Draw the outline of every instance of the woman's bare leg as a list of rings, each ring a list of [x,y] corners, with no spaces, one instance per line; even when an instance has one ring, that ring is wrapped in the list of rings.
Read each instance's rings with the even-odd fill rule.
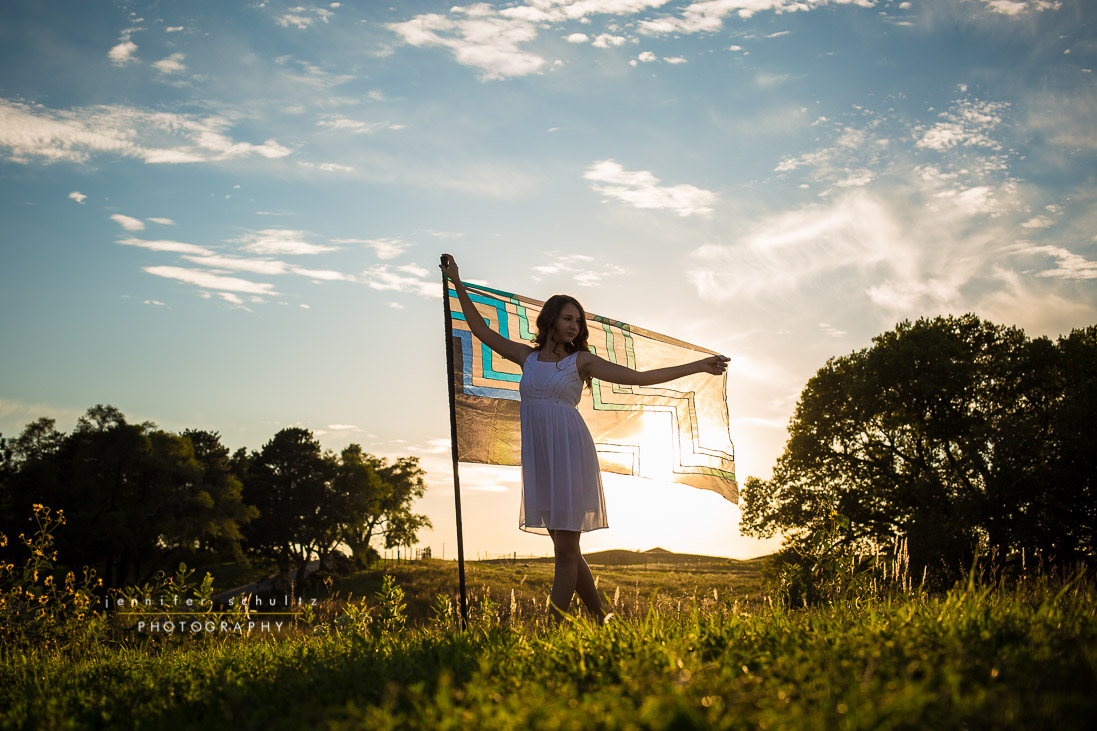
[[[555,555],[555,567],[552,591],[550,595],[551,611],[554,621],[559,622],[569,606],[573,593],[577,593],[589,611],[601,622],[604,618],[605,614],[589,567],[582,556],[579,546],[580,533],[575,531],[562,531],[549,531],[554,543]]]
[[[550,532],[554,545],[555,558],[553,584],[550,596],[550,615],[555,623],[559,623],[567,611],[577,583],[581,554],[579,550],[579,541],[580,533],[576,531],[555,530]]]
[[[591,572],[581,553],[578,560],[578,570],[576,591],[586,607],[599,623],[605,621],[605,612]]]

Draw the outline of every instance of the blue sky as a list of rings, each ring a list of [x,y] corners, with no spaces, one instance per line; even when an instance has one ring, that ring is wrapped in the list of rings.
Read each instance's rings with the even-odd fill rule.
[[[1084,0],[821,1],[809,0],[532,0],[526,4],[219,2],[9,2],[0,6],[0,339],[0,433],[15,436],[33,418],[51,415],[65,431],[88,406],[111,402],[135,421],[218,430],[227,446],[257,448],[286,425],[310,427],[328,449],[354,442],[381,456],[419,455],[428,471],[429,493],[420,505],[436,524],[422,544],[455,555],[438,255],[453,252],[466,278],[541,299],[560,291],[576,295],[589,310],[724,352],[731,357],[728,394],[739,476],[769,476],[802,385],[828,358],[857,350],[904,318],[968,312],[1050,337],[1097,322],[1097,6]],[[584,538],[585,549],[665,547],[742,558],[770,551],[778,544],[739,536],[737,508],[711,493],[607,476],[608,529]],[[548,540],[517,531],[518,470],[471,465],[462,469],[467,554],[549,553]]]

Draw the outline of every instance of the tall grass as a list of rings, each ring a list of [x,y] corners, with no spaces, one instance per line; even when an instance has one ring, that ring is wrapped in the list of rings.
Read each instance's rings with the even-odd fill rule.
[[[103,633],[96,645],[6,641],[0,648],[0,725],[7,728],[456,728],[655,729],[703,728],[886,729],[931,728],[1089,728],[1097,714],[1097,584],[1084,570],[1065,578],[1045,572],[1008,582],[971,579],[944,592],[930,593],[906,582],[903,591],[867,592],[803,607],[767,595],[707,587],[642,597],[625,583],[599,575],[606,602],[617,605],[618,619],[603,627],[578,617],[558,627],[547,625],[539,588],[525,596],[530,567],[519,566],[474,590],[470,626],[461,630],[452,594],[437,592],[423,618],[411,616],[412,567],[405,575],[380,577],[380,586],[346,599],[334,595],[282,635],[219,633],[154,640],[147,635]]]

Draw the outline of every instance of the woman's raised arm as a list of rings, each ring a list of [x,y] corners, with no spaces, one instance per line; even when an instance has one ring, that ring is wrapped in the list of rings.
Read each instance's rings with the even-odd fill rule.
[[[521,366],[533,348],[526,344],[510,340],[490,328],[473,304],[460,278],[458,267],[452,256],[448,254],[443,254],[439,268],[453,283],[461,304],[469,328],[476,337],[494,351]]]
[[[707,372],[714,375],[722,375],[725,371],[729,360],[726,356],[716,355],[690,363],[644,371],[640,371],[610,362],[592,353],[582,353],[578,354],[581,360],[576,364],[580,375],[623,385],[649,386],[673,380],[696,373]]]

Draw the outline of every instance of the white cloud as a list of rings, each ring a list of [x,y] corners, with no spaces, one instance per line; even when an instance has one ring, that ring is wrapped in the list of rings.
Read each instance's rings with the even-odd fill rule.
[[[604,160],[594,163],[584,174],[584,179],[591,181],[592,188],[607,197],[618,200],[636,208],[647,209],[664,209],[673,211],[681,216],[710,214],[718,196],[714,193],[691,185],[660,186],[658,178],[648,171],[627,171],[615,160]]]
[[[180,73],[186,70],[186,66],[182,63],[186,56],[182,53],[175,53],[163,59],[152,64],[157,71],[163,74],[167,74]]]
[[[680,57],[667,57],[663,59],[666,63],[674,65],[679,64],[683,64],[687,63],[687,59]]]
[[[880,266],[888,270],[902,271],[912,267],[910,253],[904,242],[902,228],[889,209],[872,197],[859,191],[851,192],[832,204],[808,206],[774,216],[759,223],[745,239],[735,245],[705,245],[694,251],[692,257],[700,266],[689,275],[703,298],[720,301],[736,296],[753,297],[797,290],[807,281],[816,279],[828,272],[846,269],[872,269]]]
[[[329,281],[356,281],[354,276],[331,270],[317,270],[301,268],[293,268],[292,272],[296,274],[316,280]]]
[[[999,151],[1003,147],[991,135],[1002,122],[1002,115],[1010,108],[1006,102],[988,102],[962,99],[954,102],[949,110],[941,114],[942,120],[922,134],[917,143],[918,147],[941,151],[959,147],[981,147]]]
[[[126,39],[110,49],[108,53],[109,60],[116,65],[122,66],[136,61],[135,54],[138,49],[137,44]]]
[[[398,130],[403,129],[403,125],[391,123],[387,121],[383,122],[364,122],[347,118],[341,115],[333,115],[316,123],[319,126],[339,130],[345,130],[357,134],[368,134],[383,129],[389,129]]]
[[[615,47],[623,45],[628,41],[627,37],[614,35],[606,33],[602,33],[597,36],[592,43],[592,46],[598,48],[604,48]]]
[[[415,265],[394,266],[383,264],[378,264],[362,272],[359,279],[373,289],[381,291],[396,291],[416,294],[420,296],[433,298],[441,296],[440,281],[436,281],[424,279],[429,273],[424,269]]]
[[[140,231],[145,229],[145,224],[139,219],[121,214],[113,214],[109,217],[128,231]]]
[[[520,18],[492,16],[483,4],[465,8],[453,7],[453,13],[464,13],[466,17],[455,19],[439,14],[417,15],[410,20],[388,26],[409,44],[415,46],[436,46],[450,49],[458,63],[480,69],[481,79],[490,80],[529,75],[540,71],[546,60],[540,56],[520,48],[520,44],[535,40],[538,28],[535,23]]]
[[[251,259],[208,254],[202,255],[189,255],[182,258],[210,269],[241,271],[267,275],[279,275],[287,273],[290,269],[288,264],[282,261],[266,259]]]
[[[159,217],[151,217],[147,219],[148,221],[162,225],[175,225],[175,221],[169,218]]]
[[[320,170],[326,172],[337,172],[346,173],[353,172],[355,168],[337,163],[324,163],[318,164],[305,161],[299,161],[298,164],[300,167]]]
[[[172,266],[152,266],[142,268],[147,273],[192,284],[204,289],[220,290],[232,292],[240,292],[259,295],[272,295],[277,294],[270,283],[260,283],[233,277],[224,276],[202,271]]]
[[[597,286],[606,278],[619,277],[628,273],[627,269],[615,263],[606,261],[597,261],[594,257],[583,254],[562,254],[551,250],[543,257],[552,263],[532,267],[536,273],[533,277],[534,281],[541,281],[541,275],[571,276],[576,283],[581,286]]]
[[[294,27],[300,30],[306,30],[318,21],[327,23],[334,12],[322,8],[314,7],[296,6],[285,13],[275,18],[275,22],[282,27]],[[337,4],[330,7],[338,7]]]
[[[409,20],[387,25],[409,45],[419,47],[440,47],[449,49],[458,63],[479,69],[482,80],[503,79],[540,73],[546,63],[543,57],[521,46],[536,40],[540,29],[568,21],[585,20],[594,15],[627,15],[664,5],[669,0],[535,0],[529,5],[499,7],[485,3],[452,7],[448,14],[433,13],[418,15]],[[594,43],[600,47],[613,42],[607,35],[604,44]]]
[[[77,191],[73,191],[67,196],[72,200],[82,205],[87,198],[87,196]]]
[[[34,159],[46,162],[65,161],[86,163],[95,154],[110,154],[140,159],[148,163],[218,162],[256,155],[268,158],[280,158],[292,152],[273,140],[258,144],[237,141],[226,135],[232,125],[223,117],[146,111],[122,106],[100,106],[63,110],[0,99],[0,148],[7,148],[9,159],[26,164]]]
[[[1056,268],[1041,271],[1036,275],[1040,277],[1073,280],[1086,280],[1097,279],[1097,262],[1088,260],[1084,257],[1059,246],[1045,245],[1040,246],[1024,244],[1012,247],[1011,251],[1020,255],[1037,255],[1054,258],[1056,262]]]
[[[835,4],[852,4],[867,8],[872,7],[876,0],[700,0],[684,7],[678,17],[665,16],[652,20],[642,20],[638,26],[640,32],[649,35],[661,35],[675,33],[715,32],[721,30],[725,18],[733,14],[741,18],[748,18],[756,13],[765,11],[786,12],[806,11],[821,6]]]
[[[578,44],[585,43],[589,41],[589,36],[583,33],[572,33],[565,37],[565,40],[569,43]]]
[[[243,245],[244,250],[250,253],[264,255],[312,255],[334,251],[337,247],[312,244],[305,240],[306,232],[284,229],[273,228],[250,232],[232,241]]]
[[[1053,226],[1054,222],[1046,216],[1042,215],[1038,215],[1031,218],[1026,221],[1021,223],[1020,226],[1027,229],[1040,228],[1047,228]]]
[[[244,300],[237,295],[230,292],[219,292],[218,295],[224,300],[237,305],[244,306]]]
[[[374,250],[377,257],[382,260],[389,260],[397,258],[414,244],[395,238],[363,239],[349,239],[333,239],[332,242],[338,244],[357,244],[364,245]]]
[[[657,56],[653,52],[649,51],[643,51],[637,56],[637,60],[643,63],[649,63],[653,62],[657,60]]]
[[[154,251],[176,253],[200,256],[212,255],[211,251],[204,247],[187,243],[167,240],[156,240],[152,241],[132,238],[118,240],[118,244],[146,249]]]
[[[1048,10],[1058,10],[1062,7],[1060,2],[1047,0],[982,0],[988,9],[1001,14],[1015,16],[1030,12],[1038,12]]]

